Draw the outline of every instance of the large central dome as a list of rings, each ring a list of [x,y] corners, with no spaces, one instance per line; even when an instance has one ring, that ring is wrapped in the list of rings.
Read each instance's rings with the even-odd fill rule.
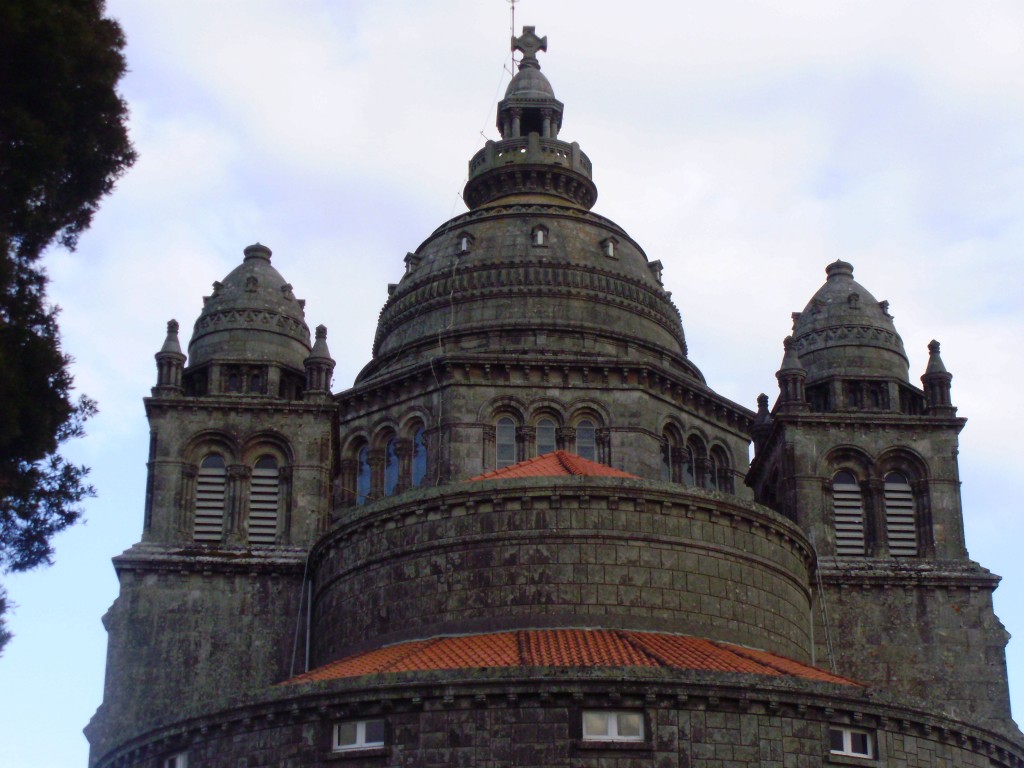
[[[471,160],[463,197],[470,211],[443,224],[407,259],[407,272],[392,292],[380,316],[372,360],[359,376],[360,383],[456,353],[507,364],[519,357],[544,358],[544,364],[558,364],[560,359],[653,363],[703,383],[701,373],[688,361],[680,315],[661,283],[661,262],[651,262],[638,244],[617,224],[590,211],[597,197],[591,162],[577,144],[559,140],[563,110],[535,55],[548,45],[528,27],[512,44],[525,55],[496,112],[500,141],[489,141]]]

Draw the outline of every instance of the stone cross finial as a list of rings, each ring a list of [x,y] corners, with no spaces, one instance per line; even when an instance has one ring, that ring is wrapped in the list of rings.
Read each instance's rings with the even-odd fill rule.
[[[537,51],[547,51],[547,37],[540,38],[536,35],[534,26],[524,26],[522,37],[512,37],[511,46],[512,50],[522,52],[524,56],[519,65],[521,70],[524,66],[540,69],[539,62],[536,57]]]

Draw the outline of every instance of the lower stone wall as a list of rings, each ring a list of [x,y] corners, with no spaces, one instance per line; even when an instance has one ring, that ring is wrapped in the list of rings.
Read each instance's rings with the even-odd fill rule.
[[[259,691],[290,676],[293,650],[298,641],[297,665],[302,665],[304,634],[296,634],[303,561],[284,557],[247,557],[237,552],[233,558],[183,556],[153,547],[133,550],[116,560],[121,587],[119,596],[103,620],[111,641],[108,648],[104,699],[85,732],[94,756],[140,732],[194,713],[222,707],[246,692]]]
[[[1002,727],[1012,726],[1004,649],[1010,637],[992,610],[992,592],[998,579],[975,564],[889,560],[864,560],[853,563],[832,560],[822,561],[822,578],[829,625],[827,635],[821,610],[816,610],[820,665],[827,664],[826,638],[831,641],[838,673],[889,692],[937,702],[950,715]]]
[[[779,683],[742,675],[705,676],[705,684],[679,679],[638,680],[630,673],[581,677],[563,670],[555,682],[551,671],[532,680],[481,674],[478,681],[399,676],[385,684],[380,678],[347,681],[343,686],[282,686],[273,695],[274,702],[222,713],[154,733],[99,762],[95,768],[163,768],[168,756],[187,753],[189,765],[207,768],[331,766],[350,768],[393,766],[565,768],[794,768],[842,765],[869,768],[1020,768],[1024,763],[1022,744],[894,703],[882,704],[856,689],[795,681]],[[644,722],[644,738],[634,744],[583,740],[581,726],[584,711],[639,712]],[[364,718],[385,720],[384,746],[348,753],[332,751],[333,725]],[[845,757],[830,752],[829,729],[852,728],[870,737],[872,758]]]

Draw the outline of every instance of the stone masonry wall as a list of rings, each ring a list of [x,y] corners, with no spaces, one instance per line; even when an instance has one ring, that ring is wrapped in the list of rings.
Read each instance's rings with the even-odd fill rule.
[[[487,482],[427,492],[350,511],[314,552],[310,565],[315,574],[313,634],[314,667],[360,646],[443,633],[549,626],[625,627],[679,632],[741,643],[805,661],[810,659],[809,549],[794,525],[762,509],[724,495],[638,481],[585,478],[543,478],[538,481]]]

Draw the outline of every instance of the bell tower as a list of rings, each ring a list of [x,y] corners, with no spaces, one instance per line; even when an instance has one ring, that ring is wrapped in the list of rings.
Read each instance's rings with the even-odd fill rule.
[[[1011,723],[1003,649],[1009,637],[993,612],[991,597],[999,579],[970,559],[965,547],[957,461],[958,437],[967,420],[957,416],[950,394],[951,377],[941,361],[938,342],[932,341],[923,390],[909,383],[907,356],[886,301],[879,302],[853,278],[853,266],[840,260],[826,267],[827,279],[802,312],[793,314],[793,334],[785,340],[785,353],[778,377],[780,393],[770,413],[764,398],[752,429],[756,451],[747,479],[758,500],[799,523],[817,550],[819,585],[815,619],[819,663],[832,663],[839,673],[901,693],[944,702],[951,714],[981,718],[995,724]]]
[[[334,363],[327,347],[325,327],[319,326],[312,348],[303,303],[271,263],[271,249],[258,243],[245,249],[243,261],[205,297],[188,346],[188,364],[179,344],[177,321],[169,321],[165,341],[156,356],[158,380],[145,404],[151,432],[142,541],[114,559],[121,592],[104,619],[109,638],[105,699],[88,732],[95,748],[132,735],[127,730],[222,701],[225,696],[272,684],[290,676],[297,652],[301,663],[302,626],[296,627],[306,551],[326,523],[331,498],[333,409],[330,404],[330,386]]]

